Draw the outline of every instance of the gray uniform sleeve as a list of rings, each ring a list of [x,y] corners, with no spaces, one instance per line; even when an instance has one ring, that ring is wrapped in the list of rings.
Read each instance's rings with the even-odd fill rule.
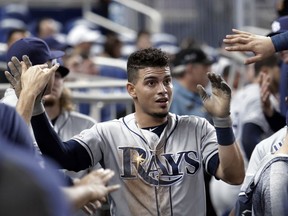
[[[263,172],[259,181],[255,189],[253,196],[253,211],[255,216],[260,215],[258,216],[269,215],[286,215],[288,211],[288,201],[287,203],[288,197],[288,160],[280,160],[273,163]]]

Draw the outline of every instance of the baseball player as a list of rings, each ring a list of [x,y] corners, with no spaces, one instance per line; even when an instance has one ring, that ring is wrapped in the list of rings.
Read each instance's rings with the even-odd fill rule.
[[[260,165],[265,164],[274,157],[269,154],[273,154],[283,146],[285,137],[287,132],[287,125],[281,129],[268,138],[263,140],[258,144],[256,146],[251,156],[248,167],[246,173],[244,181],[241,187],[241,191],[239,194],[238,199],[236,203],[235,210],[232,211],[231,215],[245,215],[252,212],[252,198],[253,194],[249,188],[251,185],[253,179],[258,170],[261,170],[265,167]],[[276,202],[268,206],[271,208],[277,206]],[[255,204],[256,206],[259,204]],[[277,215],[279,214],[274,214]]]
[[[31,121],[35,136],[42,153],[55,159],[64,168],[77,171],[94,165],[100,161],[105,168],[109,168],[115,171],[115,177],[111,180],[111,184],[117,183],[121,184],[121,189],[110,194],[109,199],[112,215],[195,215],[199,216],[206,215],[205,210],[204,170],[218,178],[232,184],[241,184],[244,176],[244,165],[240,151],[236,143],[231,125],[230,112],[230,106],[231,90],[221,77],[213,73],[209,73],[208,77],[212,85],[212,96],[208,95],[202,86],[198,86],[205,107],[213,117],[214,127],[204,118],[193,116],[179,116],[169,112],[173,89],[168,56],[159,49],[149,48],[134,52],[129,56],[127,66],[128,77],[127,90],[134,102],[135,112],[122,118],[96,124],[91,128],[83,131],[66,142],[61,142],[50,125],[44,112],[43,106],[38,102],[34,102],[36,96],[42,88],[30,84],[31,79],[26,78],[31,75],[26,73],[21,78],[21,83],[25,83],[19,98],[17,109],[28,121],[29,113],[34,106],[33,116]],[[20,97],[29,91],[26,98]]]

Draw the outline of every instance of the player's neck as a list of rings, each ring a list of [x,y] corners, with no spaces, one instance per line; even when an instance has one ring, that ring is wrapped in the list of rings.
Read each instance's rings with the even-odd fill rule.
[[[166,120],[168,119],[167,116],[162,118],[158,118],[148,115],[143,115],[136,113],[135,112],[135,117],[137,125],[140,128],[145,128],[158,126],[163,124],[168,121]]]
[[[56,103],[52,106],[45,106],[45,109],[48,116],[50,120],[52,120],[56,118],[60,115],[61,111],[61,109],[58,103]]]

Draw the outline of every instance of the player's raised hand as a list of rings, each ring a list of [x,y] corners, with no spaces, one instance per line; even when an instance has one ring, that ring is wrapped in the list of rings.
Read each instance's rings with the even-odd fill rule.
[[[227,83],[225,82],[221,76],[211,72],[207,73],[207,74],[212,86],[212,94],[210,95],[208,94],[202,85],[197,85],[198,90],[203,102],[205,109],[214,117],[224,118],[230,115],[230,108],[231,94],[231,90]]]
[[[4,72],[7,79],[15,91],[17,97],[19,98],[20,93],[22,88],[21,83],[22,66],[20,61],[19,61],[17,57],[14,56],[10,59],[12,60],[8,62],[8,66],[10,70],[10,72],[6,71]],[[32,66],[32,64],[28,56],[26,55],[25,54],[22,58],[22,59],[26,66],[26,68],[28,68]]]
[[[257,61],[263,60],[271,55],[275,52],[275,50],[274,46],[270,37],[269,37],[258,35],[253,34],[248,32],[242,31],[235,29],[232,30],[234,34],[228,35],[226,35],[226,37],[223,41],[227,46],[224,48],[228,51],[237,51],[246,52],[244,51],[253,52],[254,56],[247,58],[244,63],[247,64],[254,63]]]
[[[22,69],[21,82],[21,89],[26,91],[24,92],[28,92],[35,95],[36,97],[41,94],[42,96],[42,92],[45,91],[45,86],[46,88],[47,84],[54,76],[55,71],[59,68],[59,64],[54,65],[52,68],[48,68],[48,64],[36,65],[32,66],[28,68],[25,62],[21,62]]]

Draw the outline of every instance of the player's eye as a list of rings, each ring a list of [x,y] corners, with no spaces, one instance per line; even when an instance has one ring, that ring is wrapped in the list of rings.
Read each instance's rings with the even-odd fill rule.
[[[171,84],[171,79],[167,79],[163,81],[163,83],[166,87],[167,86]]]
[[[156,82],[153,80],[149,80],[148,82],[147,80],[147,85],[150,86],[154,86]]]

